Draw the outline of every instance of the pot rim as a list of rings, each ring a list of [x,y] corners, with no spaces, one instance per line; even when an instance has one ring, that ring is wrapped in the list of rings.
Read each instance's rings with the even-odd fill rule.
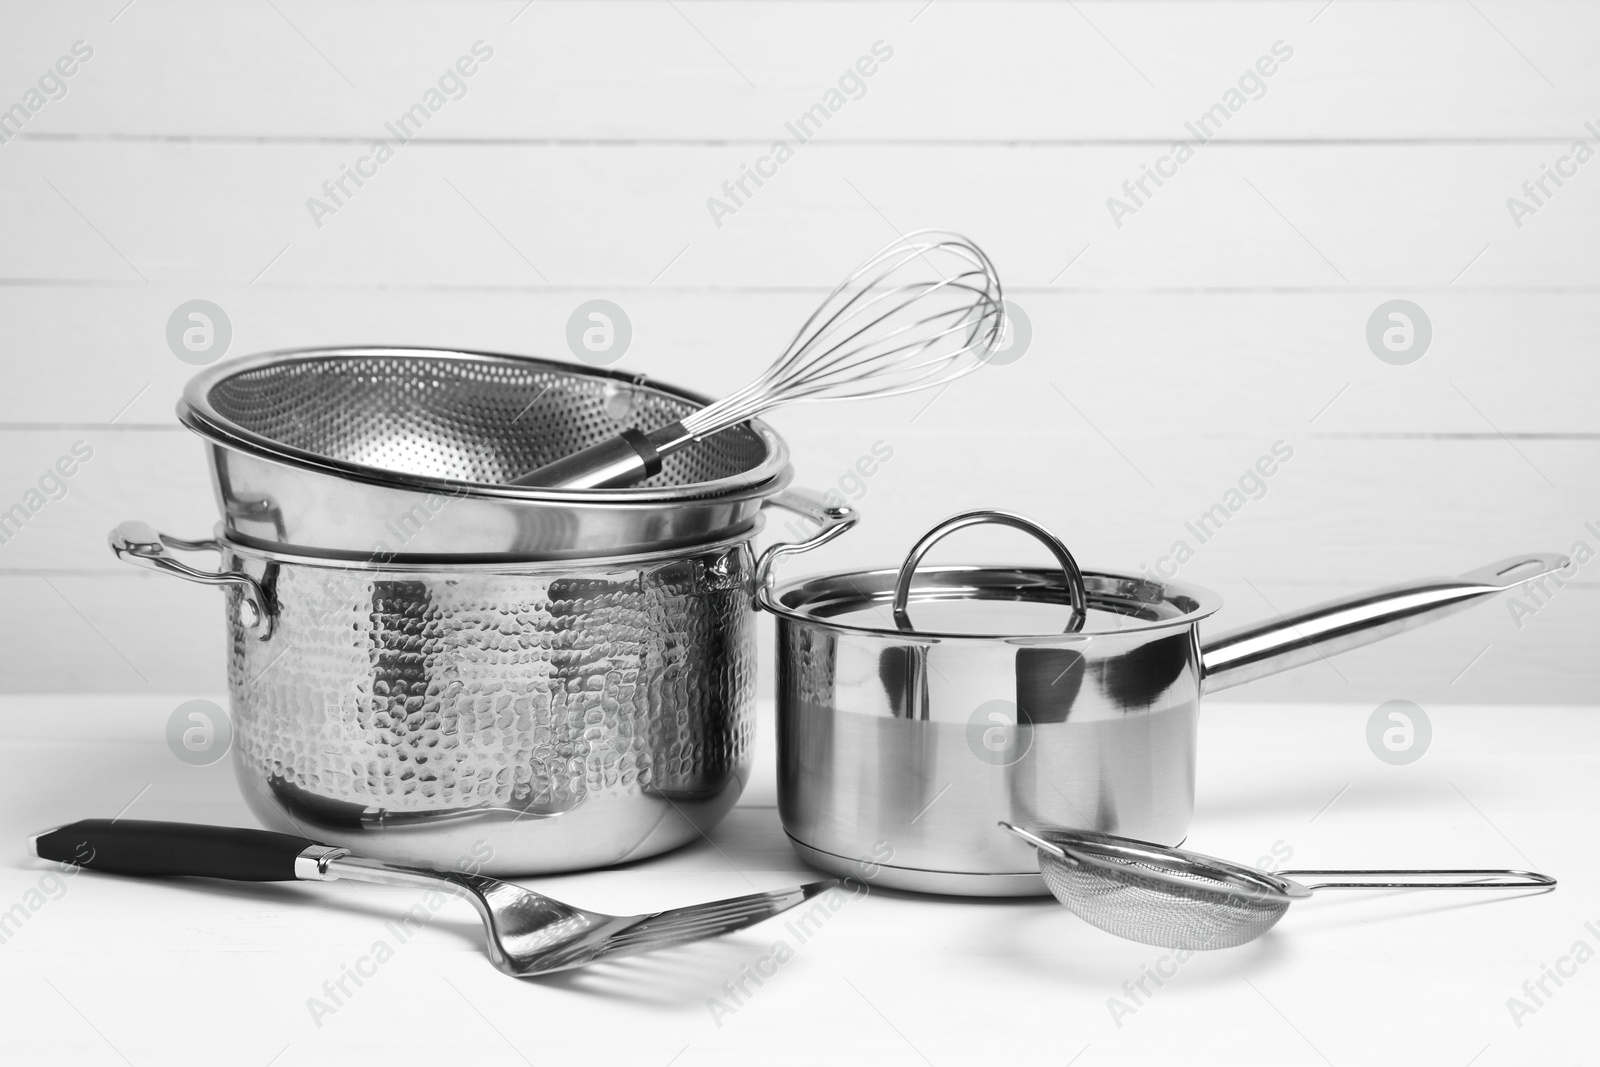
[[[741,531],[713,540],[640,553],[561,559],[525,559],[486,557],[462,557],[417,558],[395,554],[386,561],[379,558],[384,553],[373,553],[367,558],[317,556],[242,542],[228,534],[222,522],[215,525],[210,547],[251,560],[328,570],[389,573],[460,573],[471,576],[490,575],[536,576],[628,570],[656,563],[670,562],[728,549],[752,541],[765,525],[765,514],[757,513]]]
[[[687,486],[639,487],[608,489],[549,489],[408,474],[334,458],[279,442],[243,427],[217,412],[209,398],[210,390],[221,381],[266,366],[341,357],[377,357],[421,360],[442,357],[468,362],[524,364],[616,381],[704,406],[712,402],[709,396],[654,380],[648,376],[532,356],[422,346],[358,345],[271,350],[220,362],[189,378],[175,409],[180,423],[212,444],[317,473],[406,491],[552,505],[578,504],[641,509],[712,498],[723,501],[764,497],[783,487],[792,475],[787,445],[771,427],[757,418],[744,423],[767,445],[768,453],[761,465],[742,474]]]
[[[1159,602],[1178,604],[1182,613],[1166,619],[1136,620],[1116,629],[1038,634],[979,634],[917,629],[910,631],[841,622],[809,613],[803,608],[820,594],[846,588],[861,602],[881,602],[886,608],[891,603],[899,569],[877,569],[864,571],[836,572],[791,580],[775,587],[763,584],[757,591],[757,605],[780,618],[844,634],[892,638],[909,642],[914,640],[992,642],[1015,644],[1075,644],[1089,638],[1137,634],[1194,626],[1223,607],[1221,595],[1201,586],[1164,580],[1156,583],[1141,575],[1109,571],[1086,571],[1082,574],[1092,607],[1113,600],[1108,586],[1119,585],[1158,591]],[[1061,584],[1060,569],[1001,565],[952,565],[918,569],[917,580],[969,577],[979,572],[1025,578],[1032,588],[1055,588]],[[796,593],[809,593],[798,606],[786,601]],[[974,599],[1025,599],[1024,597],[970,597]],[[912,605],[916,605],[918,585],[913,585]],[[962,588],[952,582],[947,588]]]

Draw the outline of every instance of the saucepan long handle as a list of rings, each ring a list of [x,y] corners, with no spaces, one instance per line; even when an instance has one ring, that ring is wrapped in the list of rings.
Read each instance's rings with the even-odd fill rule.
[[[1317,605],[1286,616],[1231,631],[1202,642],[1203,691],[1211,693],[1312,662],[1424,624],[1470,606],[1487,597],[1568,568],[1569,558],[1555,553],[1530,553],[1505,559],[1454,578],[1435,578],[1410,582]]]

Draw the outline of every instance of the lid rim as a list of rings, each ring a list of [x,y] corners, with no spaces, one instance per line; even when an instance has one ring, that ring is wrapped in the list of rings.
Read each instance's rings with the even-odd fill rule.
[[[792,580],[774,588],[762,586],[757,592],[758,605],[780,618],[848,634],[946,641],[969,640],[1011,642],[1079,642],[1088,638],[1139,634],[1193,626],[1222,608],[1222,597],[1207,588],[1187,583],[1160,582],[1164,604],[1181,597],[1193,601],[1195,607],[1169,619],[1143,620],[1112,630],[1090,630],[1043,633],[965,633],[918,629],[906,631],[896,628],[861,625],[820,617],[785,601],[791,595],[825,583],[850,585],[857,590],[859,604],[869,603],[867,580],[887,581],[891,593],[898,568],[826,573]],[[991,564],[979,565],[951,565],[919,569],[919,578],[990,571],[1060,579],[1060,571],[1052,568]],[[1155,583],[1141,575],[1118,572],[1084,570],[1085,583],[1098,579]],[[918,586],[913,579],[910,604],[916,605]],[[1091,608],[1097,595],[1090,593]]]

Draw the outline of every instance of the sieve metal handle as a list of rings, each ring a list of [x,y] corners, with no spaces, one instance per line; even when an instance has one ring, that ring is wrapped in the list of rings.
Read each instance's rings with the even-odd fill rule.
[[[221,544],[214,539],[191,541],[160,533],[146,523],[134,521],[120,523],[109,535],[109,546],[119,559],[143,568],[173,575],[188,581],[211,586],[238,586],[241,591],[240,621],[249,629],[260,629],[259,640],[267,640],[273,632],[275,621],[266,592],[254,577],[239,571],[205,571],[189,566],[172,555],[170,549],[184,551],[221,550]]]
[[[1002,820],[997,823],[1002,828],[1032,845],[1036,848],[1053,856],[1059,860],[1071,864],[1076,864],[1076,860],[1062,847],[1043,838],[1026,829]]]
[[[1539,873],[1508,869],[1420,869],[1398,870],[1311,870],[1275,871],[1277,876],[1298,881],[1308,890],[1331,889],[1507,889],[1552,888],[1557,884],[1556,879]],[[1305,882],[1308,876],[1325,876],[1343,881]],[[1443,879],[1438,881],[1408,880],[1425,878]]]
[[[1082,573],[1075,559],[1061,540],[1048,530],[1023,516],[996,509],[977,509],[957,514],[945,519],[922,536],[911,549],[899,571],[894,589],[893,614],[897,627],[904,632],[915,632],[907,611],[912,577],[928,551],[940,540],[952,533],[971,526],[990,524],[1007,526],[1029,534],[1051,551],[1066,577],[1069,597],[1073,613],[1065,631],[1069,633],[1080,631],[1086,619],[1087,599]]]
[[[789,511],[815,523],[819,528],[812,536],[801,541],[780,543],[769,547],[759,558],[756,573],[756,588],[766,590],[771,590],[775,566],[783,557],[804,553],[825,545],[854,526],[859,520],[858,512],[847,505],[828,505],[821,495],[809,490],[787,489],[768,498],[763,506],[775,506]]]

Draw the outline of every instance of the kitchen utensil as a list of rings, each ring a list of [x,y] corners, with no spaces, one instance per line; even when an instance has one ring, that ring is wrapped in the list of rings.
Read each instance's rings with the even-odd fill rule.
[[[440,867],[481,841],[494,849],[486,874],[542,873],[601,866],[652,855],[691,841],[722,818],[741,793],[753,754],[755,655],[753,531],[688,548],[582,561],[427,563],[330,560],[253,547],[221,535],[209,541],[181,541],[129,522],[112,533],[112,550],[129,563],[224,588],[234,767],[246,800],[264,823],[395,863]],[[854,513],[784,492],[771,502],[799,511],[822,527],[804,546],[820,545],[854,524]],[[179,560],[176,550],[219,551],[221,568],[203,571]],[[781,544],[767,550],[766,558],[803,547]]]
[[[1255,940],[1277,923],[1293,900],[1306,898],[1321,889],[1550,889],[1557,880],[1541,874],[1514,870],[1310,870],[1269,872],[1193,852],[1101,833],[1066,830],[1025,830],[1003,821],[1000,825],[1037,849],[1039,868],[1052,893],[1075,914],[1099,928],[1123,938],[1165,948],[1199,950],[1234,947]],[[1311,875],[1339,880],[1306,882]]]
[[[840,573],[776,585],[769,569],[758,571],[758,602],[777,617],[777,702],[780,812],[785,829],[806,862],[838,875],[884,859],[881,846],[894,849],[874,880],[890,888],[977,895],[1033,895],[1048,891],[1024,845],[994,830],[995,821],[1100,830],[1174,846],[1184,841],[1193,809],[1196,741],[1202,695],[1339,653],[1440,617],[1565,565],[1561,555],[1533,553],[1513,557],[1454,578],[1424,579],[1337,600],[1202,640],[1198,625],[1221,606],[1217,595],[1195,586],[1121,573],[1079,572],[1054,542],[1057,566],[915,566],[924,551],[951,530],[980,521],[1020,523],[1004,513],[975,510],[944,521],[922,538],[901,568]],[[898,601],[911,630],[895,622]]]
[[[424,870],[391,865],[299,837],[269,831],[166,822],[90,819],[43,832],[32,840],[39,857],[112,873],[148,876],[200,876],[238,881],[347,880],[446,892],[471,902],[484,923],[488,956],[498,969],[511,976],[530,977],[733,932],[770,918],[838,884],[830,880],[643,915],[615,916],[583,910],[509,883],[465,871]]]
[[[835,288],[801,327],[782,354],[753,382],[720,400],[649,432],[633,429],[513,479],[513,484],[565,488],[622,487],[656,474],[666,457],[696,442],[707,440],[772,408],[798,402],[890,396],[946,384],[984,364],[1003,338],[1005,323],[1000,280],[986,255],[969,240],[951,232],[916,231],[882,248]]]
[[[499,483],[633,427],[651,428],[688,417],[708,402],[704,397],[638,376],[540,359],[448,350],[363,347],[273,352],[215,364],[189,380],[178,408],[179,421],[205,439],[225,534],[242,545],[354,559],[561,559],[615,556],[714,541],[748,532],[763,501],[783,489],[791,477],[786,446],[770,428],[755,420],[673,454],[645,484],[624,490],[575,492],[524,488]]]

